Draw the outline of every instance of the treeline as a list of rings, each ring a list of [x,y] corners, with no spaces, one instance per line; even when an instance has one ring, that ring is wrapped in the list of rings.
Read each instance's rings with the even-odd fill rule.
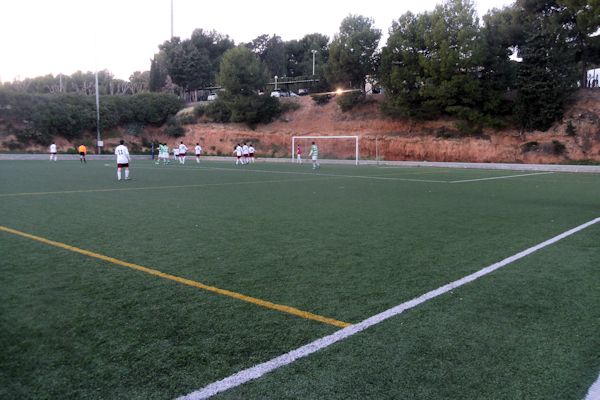
[[[99,77],[102,94],[129,94],[144,90],[182,94],[217,87],[225,88],[217,103],[200,112],[217,121],[267,122],[281,111],[273,101],[257,97],[260,90],[268,91],[274,76],[287,80],[302,78],[315,79],[312,91],[327,91],[338,87],[364,89],[367,80],[382,87],[386,94],[382,109],[388,115],[424,119],[452,116],[462,121],[461,130],[477,133],[484,126],[516,125],[524,129],[546,129],[561,115],[570,95],[585,82],[587,67],[600,64],[600,36],[594,34],[600,27],[600,3],[596,0],[516,0],[512,6],[491,11],[479,20],[472,0],[447,0],[432,11],[416,14],[407,12],[392,23],[386,44],[380,48],[381,31],[375,28],[372,18],[350,15],[342,21],[339,32],[331,38],[315,32],[299,40],[283,41],[278,35],[262,35],[248,43],[235,44],[227,35],[198,29],[187,39],[174,38],[159,45],[159,51],[152,59],[149,71],[134,73],[127,85],[113,79],[106,70]],[[27,91],[56,92],[57,78],[50,76],[28,81]],[[58,86],[85,94],[91,80],[72,76]],[[362,101],[362,97],[352,94],[341,101],[345,110]],[[4,85],[16,91],[20,82]]]
[[[86,132],[97,130],[97,115],[95,97],[73,93],[41,94],[20,93],[0,88],[0,128],[10,134],[14,134],[19,142],[24,143],[32,142],[44,145],[50,144],[54,136],[61,136],[71,140],[79,138]],[[102,131],[126,125],[141,127],[149,125],[161,126],[180,110],[183,104],[177,96],[171,94],[155,93],[142,93],[130,96],[102,96],[100,103],[100,127]]]

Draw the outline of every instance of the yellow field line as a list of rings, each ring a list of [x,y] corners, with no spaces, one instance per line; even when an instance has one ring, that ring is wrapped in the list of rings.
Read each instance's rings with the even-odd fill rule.
[[[350,326],[351,324],[297,309],[293,307],[278,304],[245,295],[231,291],[207,285],[188,279],[176,276],[143,266],[113,258],[65,244],[40,237],[6,227],[0,225],[0,230],[9,233],[33,240],[52,246],[60,248],[105,261],[114,264],[129,268],[162,278],[200,289],[220,294],[267,308],[294,315],[303,318],[318,321],[327,324],[342,328]]]

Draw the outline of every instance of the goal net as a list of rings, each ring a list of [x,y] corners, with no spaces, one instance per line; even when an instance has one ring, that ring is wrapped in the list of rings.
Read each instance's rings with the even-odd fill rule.
[[[296,162],[297,158],[297,147],[300,146],[303,161],[307,159],[313,141],[318,146],[319,152],[319,160],[336,160],[342,162],[342,160],[351,161],[357,166],[359,162],[359,136],[292,136],[291,149],[291,156],[292,162]]]

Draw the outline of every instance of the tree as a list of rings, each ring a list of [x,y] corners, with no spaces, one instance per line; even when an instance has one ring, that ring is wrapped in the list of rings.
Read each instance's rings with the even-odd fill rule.
[[[571,29],[571,34],[575,49],[575,57],[579,63],[580,71],[580,86],[585,88],[587,81],[587,68],[590,63],[600,64],[600,37],[591,37],[600,27],[600,1],[596,0],[561,0],[556,3],[565,7],[568,14],[569,23],[565,26]]]
[[[301,40],[293,40],[285,43],[286,54],[287,58],[287,75],[292,77],[297,76],[312,76],[313,58],[313,49],[315,52],[315,73],[318,77],[322,75],[322,66],[327,63],[329,52],[329,38],[325,35],[316,33],[305,35]]]
[[[326,72],[327,79],[332,83],[336,83],[348,85],[355,88],[361,88],[364,92],[365,84],[365,79],[367,75],[371,75],[375,73],[375,64],[377,47],[381,37],[381,31],[375,28],[373,19],[362,16],[350,15],[342,21],[339,33],[335,35],[333,41],[330,46],[329,57]]]
[[[286,55],[286,47],[280,36],[274,35],[270,37],[266,34],[263,34],[254,39],[252,42],[246,45],[252,52],[256,54],[259,58],[267,67],[271,76],[287,76]]]
[[[220,34],[214,31],[206,32],[201,29],[196,29],[192,34],[190,39],[182,41],[176,37],[158,47],[165,54],[168,74],[170,75],[174,83],[188,90],[194,90],[214,85],[218,71],[219,64],[222,56],[226,50],[234,47],[234,43],[228,36]]]
[[[379,77],[388,94],[383,110],[389,113],[421,118],[434,118],[440,115],[453,115],[473,123],[479,123],[484,96],[480,83],[480,77],[483,72],[485,55],[485,46],[481,36],[474,6],[472,0],[449,0],[435,8],[434,12],[427,12],[416,16],[409,12],[393,23],[387,44],[382,51]]]
[[[246,122],[252,125],[262,122],[267,122],[280,112],[277,99],[267,96],[258,96],[258,89],[264,88],[268,80],[268,72],[266,67],[257,56],[246,47],[242,45],[225,52],[221,61],[218,80],[224,90],[223,94],[216,101],[212,103],[208,111],[209,116],[218,114],[217,119],[224,122]]]
[[[567,8],[555,1],[549,0],[518,0],[516,4],[518,22],[523,30],[522,38],[518,46],[518,54],[522,59],[518,71],[518,94],[516,102],[515,113],[516,120],[522,128],[531,129],[547,130],[555,120],[561,117],[566,103],[570,96],[576,88],[577,77],[575,51],[573,37],[572,16]]]

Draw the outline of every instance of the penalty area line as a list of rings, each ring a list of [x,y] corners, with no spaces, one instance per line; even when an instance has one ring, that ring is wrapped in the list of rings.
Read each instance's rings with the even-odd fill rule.
[[[501,176],[485,178],[471,179],[463,180],[449,181],[448,183],[452,184],[459,183],[474,182],[490,180],[505,179],[523,177],[541,175],[553,174],[555,172],[540,172],[536,173],[518,174],[515,175]]]
[[[287,353],[239,372],[179,398],[176,400],[198,400],[208,398],[216,394],[236,387],[261,377],[277,369],[292,363],[311,354],[315,353],[395,316],[459,287],[478,279],[574,234],[599,222],[600,218],[596,218],[545,241],[489,266],[424,294],[373,316],[362,321],[300,347]],[[597,400],[597,396],[586,400]]]

